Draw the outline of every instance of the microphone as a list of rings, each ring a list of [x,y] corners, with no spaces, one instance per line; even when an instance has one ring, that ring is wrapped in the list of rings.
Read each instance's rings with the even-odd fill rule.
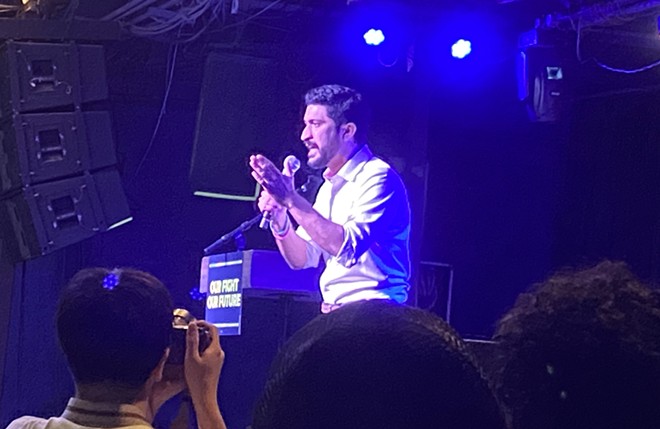
[[[283,167],[282,174],[293,178],[295,174],[299,169],[301,165],[300,160],[293,155],[288,155],[285,159],[283,163]],[[264,230],[269,229],[270,225],[270,221],[271,215],[269,211],[264,211],[258,227]]]

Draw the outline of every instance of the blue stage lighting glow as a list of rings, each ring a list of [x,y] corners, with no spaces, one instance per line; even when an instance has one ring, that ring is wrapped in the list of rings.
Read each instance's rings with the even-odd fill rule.
[[[206,295],[205,293],[201,293],[198,287],[194,287],[189,291],[189,295],[192,300],[197,301],[202,301],[205,299]]]
[[[369,45],[376,46],[381,44],[385,39],[384,33],[379,29],[374,29],[372,28],[366,32],[363,36],[365,42]]]
[[[461,59],[465,58],[466,56],[470,54],[472,49],[472,45],[470,41],[461,39],[452,45],[451,51],[454,58]]]

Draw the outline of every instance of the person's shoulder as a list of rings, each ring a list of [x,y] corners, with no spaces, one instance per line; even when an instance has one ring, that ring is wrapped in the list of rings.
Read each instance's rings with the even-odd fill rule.
[[[47,419],[33,416],[24,416],[14,420],[8,425],[6,429],[78,429],[82,427],[62,417],[52,417]]]
[[[363,179],[369,181],[373,180],[389,182],[393,182],[399,184],[403,184],[400,174],[386,161],[376,156],[372,156],[365,164],[361,172]]]
[[[386,171],[392,169],[391,165],[381,158],[377,156],[372,156],[366,163],[365,167],[367,167],[374,170],[382,170]]]
[[[381,158],[377,156],[372,156],[363,164],[362,172],[371,175],[386,175],[390,173],[397,174],[393,167],[387,162]]]
[[[45,428],[48,422],[46,419],[32,416],[23,416],[14,420],[8,425],[6,429],[41,429]]]

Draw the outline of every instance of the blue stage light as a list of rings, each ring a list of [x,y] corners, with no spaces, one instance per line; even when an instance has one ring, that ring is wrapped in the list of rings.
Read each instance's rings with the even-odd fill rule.
[[[374,29],[372,28],[366,32],[363,36],[365,42],[369,45],[376,46],[381,44],[385,39],[384,33],[379,29]]]
[[[472,49],[472,45],[470,41],[462,39],[460,39],[452,45],[451,51],[454,58],[461,59],[465,58],[466,56],[470,54]]]

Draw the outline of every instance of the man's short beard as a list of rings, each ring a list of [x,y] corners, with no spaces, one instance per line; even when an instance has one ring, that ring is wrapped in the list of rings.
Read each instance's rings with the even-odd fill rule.
[[[329,161],[330,160],[327,160],[325,156],[319,151],[319,157],[312,161],[313,160],[308,159],[307,164],[310,168],[315,169],[319,169],[326,168]]]

